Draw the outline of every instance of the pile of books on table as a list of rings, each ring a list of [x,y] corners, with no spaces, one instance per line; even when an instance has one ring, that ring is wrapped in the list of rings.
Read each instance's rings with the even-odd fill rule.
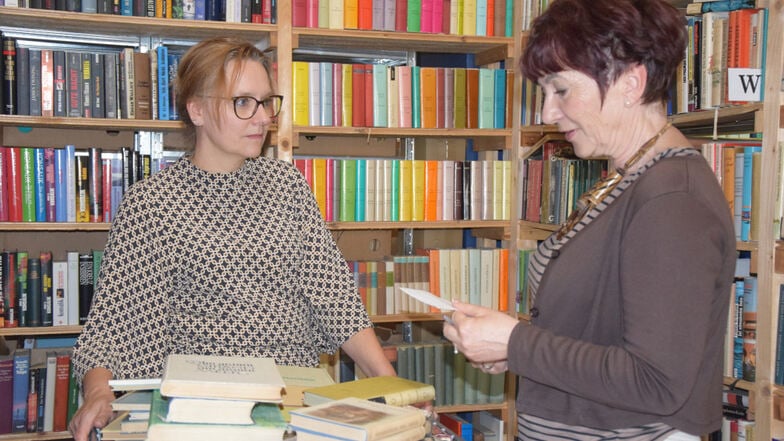
[[[147,395],[149,416],[146,432],[130,432],[121,426],[131,424],[129,402],[135,394],[144,401],[139,391],[133,394],[117,407],[124,406],[125,410],[104,430],[104,439],[145,439],[149,441],[171,441],[178,440],[201,441],[228,440],[240,441],[249,440],[283,440],[287,427],[280,409],[284,384],[280,374],[273,360],[269,358],[252,358],[173,354],[168,357],[159,388],[143,391]]]

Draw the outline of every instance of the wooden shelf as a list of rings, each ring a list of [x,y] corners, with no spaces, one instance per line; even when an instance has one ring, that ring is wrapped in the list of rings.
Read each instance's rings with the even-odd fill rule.
[[[436,412],[441,413],[451,413],[468,411],[473,412],[473,411],[488,410],[505,410],[508,406],[504,403],[489,403],[487,404],[479,404],[461,405],[439,406],[435,407]]]
[[[432,129],[410,128],[363,127],[348,127],[314,126],[307,127],[299,126],[295,126],[294,130],[301,136],[335,135],[346,136],[376,137],[381,138],[405,138],[425,137],[444,138],[450,137],[459,138],[498,138],[502,140],[511,135],[511,129]]]
[[[481,57],[476,64],[483,64],[513,57],[511,51],[514,46],[512,38],[458,35],[410,33],[404,32],[311,28],[293,28],[292,48],[313,48],[324,49],[353,50],[360,48],[371,51],[382,51],[386,50],[446,53],[471,53]]]
[[[82,329],[82,325],[70,325],[68,326],[57,326],[33,327],[0,328],[0,336],[21,336],[44,335],[74,335],[80,333]]]
[[[83,33],[88,32],[118,35],[149,36],[199,40],[209,37],[231,35],[245,38],[252,41],[258,41],[265,38],[270,40],[270,46],[275,46],[276,25],[241,23],[232,23],[213,21],[169,19],[102,14],[98,14],[12,7],[2,6],[0,10],[0,21],[3,25],[24,28],[38,28],[62,31]]]
[[[0,435],[0,440],[9,441],[28,441],[33,440],[37,441],[52,440],[69,440],[73,439],[71,433],[66,431],[64,432],[49,432],[29,433],[7,434]]]
[[[745,133],[758,131],[756,118],[762,109],[761,103],[724,107],[674,115],[670,116],[670,121],[681,131],[688,136],[711,136],[714,131],[714,123],[719,126],[721,133]]]
[[[108,231],[110,227],[110,223],[92,223],[82,222],[78,223],[72,222],[0,222],[0,231],[7,232],[17,231],[21,232],[38,231]]]
[[[446,221],[424,222],[327,222],[327,227],[331,230],[335,231],[356,230],[392,230],[399,229],[454,229],[477,228],[491,228],[508,227],[511,221],[505,220],[501,221]]]
[[[44,117],[13,115],[0,115],[0,126],[17,127],[44,128],[73,129],[82,129],[114,131],[146,130],[168,132],[183,130],[184,125],[178,121],[145,120],[129,119],[91,118],[73,117]]]

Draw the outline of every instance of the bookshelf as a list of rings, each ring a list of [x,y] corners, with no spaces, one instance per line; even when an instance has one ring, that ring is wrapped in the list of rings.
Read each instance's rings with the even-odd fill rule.
[[[515,70],[514,82],[508,86],[514,88],[513,121],[520,121],[520,78],[513,61],[522,48],[520,38],[301,28],[292,27],[292,2],[277,2],[277,25],[180,20],[6,7],[0,7],[0,28],[5,31],[27,33],[41,31],[40,39],[68,41],[74,38],[103,42],[115,39],[121,44],[147,50],[162,42],[184,45],[212,36],[231,34],[274,49],[277,66],[278,89],[286,97],[278,124],[271,131],[272,155],[290,162],[310,137],[319,140],[375,140],[393,143],[394,156],[411,158],[429,150],[445,150],[467,138],[473,139],[475,151],[501,153],[514,164],[514,155],[510,154],[525,135],[518,122],[505,129],[411,129],[371,127],[325,127],[295,126],[292,115],[292,63],[296,51],[311,49],[338,51],[402,51],[410,55],[420,52],[471,54],[477,66],[505,60],[507,68]],[[165,146],[181,147],[178,133],[183,126],[177,121],[110,119],[0,115],[0,136],[3,144],[42,147],[72,143],[80,147],[95,145],[110,150],[133,144],[133,132],[139,130],[163,132]],[[517,248],[513,237],[508,234],[513,221],[464,220],[428,222],[330,222],[327,227],[344,240],[337,240],[340,246],[354,238],[387,241],[395,240],[401,249],[416,243],[441,243],[442,237],[449,237],[448,243],[468,228],[481,240],[501,240],[510,251]],[[0,223],[0,244],[6,249],[23,249],[33,253],[51,249],[56,257],[63,258],[66,250],[103,249],[109,223]],[[504,403],[447,406],[438,411],[451,412],[490,410],[502,415],[507,424],[509,437],[515,431],[514,402],[514,376],[508,376]],[[0,337],[11,340],[32,336],[75,336],[81,331],[81,326],[0,328]],[[371,317],[375,323],[439,322],[440,314],[395,314]],[[68,433],[0,434],[0,440],[31,439],[70,439]],[[514,2],[515,29],[520,29],[521,4]],[[516,291],[516,278],[509,277],[510,294]],[[516,257],[510,252],[509,268],[516,268]],[[514,311],[514,295],[509,295],[510,309]],[[512,176],[512,188],[516,187],[516,177]]]

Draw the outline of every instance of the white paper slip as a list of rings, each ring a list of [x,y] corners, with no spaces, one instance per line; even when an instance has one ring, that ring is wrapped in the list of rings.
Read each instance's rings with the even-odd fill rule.
[[[426,304],[437,308],[443,311],[453,311],[455,309],[451,302],[435,295],[427,291],[417,289],[403,287],[399,288],[406,294],[415,299]]]

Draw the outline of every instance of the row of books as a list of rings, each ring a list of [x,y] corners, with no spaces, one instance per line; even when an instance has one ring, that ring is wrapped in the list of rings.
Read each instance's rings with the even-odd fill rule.
[[[175,1],[155,0],[122,0],[118,1],[106,0],[5,0],[2,5],[7,6],[37,9],[44,9],[88,13],[179,19],[272,24],[276,22],[277,11],[275,0],[182,0]]]
[[[761,173],[761,159],[762,155],[761,140],[739,141],[738,139],[703,143],[701,147],[704,156],[716,175],[724,192],[725,196],[733,214],[736,237],[741,241],[753,241],[758,239],[760,220],[757,214],[760,206],[760,190],[759,181]]]
[[[483,372],[471,364],[462,353],[456,353],[452,344],[448,342],[424,342],[397,345],[395,366],[399,377],[433,385],[435,389],[435,405],[439,406],[502,403],[505,397],[505,374],[491,374]]]
[[[345,63],[296,61],[292,63],[294,124],[302,126],[386,127],[421,128],[462,128],[499,129],[511,127],[513,96],[513,71],[503,69],[481,68],[401,66],[389,66],[382,64],[351,64]]]
[[[79,389],[72,372],[70,360],[70,349],[51,350],[47,349],[19,349],[13,350],[12,355],[0,356],[0,434],[11,433],[65,431],[69,420],[78,407],[79,399]]]
[[[340,29],[353,29],[404,32],[453,34],[458,35],[511,37],[514,31],[513,26],[514,0],[317,0],[299,0],[292,3],[292,25],[300,27]]]
[[[714,108],[732,104],[742,104],[746,102],[730,98],[735,89],[740,88],[744,95],[755,90],[762,99],[762,75],[764,71],[767,25],[767,9],[746,7],[729,11],[713,11],[687,16],[687,28],[689,35],[689,43],[684,59],[680,77],[676,84],[673,109],[674,113],[681,113]],[[756,69],[756,73],[746,72],[737,73],[729,69],[746,68]]]
[[[103,250],[94,250],[86,252],[68,251],[64,260],[54,259],[51,252],[43,252],[38,255],[32,255],[26,251],[9,251],[5,250],[0,253],[0,289],[3,298],[0,304],[0,327],[10,328],[19,327],[57,326],[84,324],[88,316],[103,255]]]
[[[580,159],[575,156],[571,145],[565,142],[546,142],[539,151],[519,163],[519,194],[522,199],[520,206],[519,218],[532,222],[551,224],[561,224],[567,219],[582,194],[593,186],[593,184],[605,176],[607,172],[607,161],[601,160]]]
[[[73,117],[178,120],[173,91],[169,86],[175,75],[181,54],[162,45],[148,52],[136,52],[131,48],[116,49],[111,47],[84,45],[66,47],[61,43],[20,40],[5,35],[3,39],[4,85],[3,114],[54,117]]]
[[[62,148],[0,147],[0,222],[112,222],[123,194],[133,184],[160,170],[179,157],[181,152],[152,153],[125,146],[118,151],[104,151],[100,148],[77,149],[72,144]]]
[[[349,261],[360,294],[369,314],[374,315],[396,314],[409,312],[422,313],[437,312],[437,310],[411,298],[403,293],[399,288],[412,288],[421,289],[447,300],[454,299],[503,311],[508,310],[508,249],[478,249],[430,249],[422,251],[427,255],[396,256],[380,261]]]
[[[329,222],[402,221],[481,220],[510,220],[511,161],[498,160],[475,161],[378,159],[370,158],[344,159],[332,158],[297,158],[293,162],[306,178],[314,194],[323,218]]]

